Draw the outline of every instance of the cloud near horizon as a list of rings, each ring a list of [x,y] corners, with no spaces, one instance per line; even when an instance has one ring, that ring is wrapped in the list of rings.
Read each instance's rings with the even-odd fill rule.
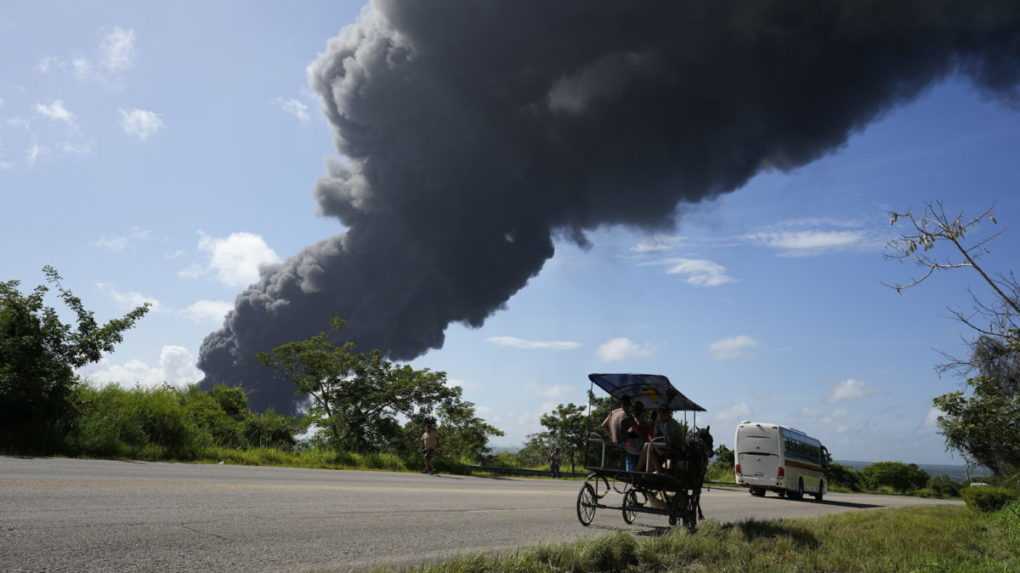
[[[195,302],[186,307],[181,311],[183,315],[192,321],[198,323],[209,323],[220,324],[223,320],[228,312],[233,310],[233,303],[221,300],[207,300],[203,299]]]
[[[534,340],[508,336],[496,336],[486,339],[491,343],[501,346],[526,350],[571,350],[579,348],[581,344],[575,341],[559,340]]]
[[[831,390],[829,400],[832,403],[859,399],[874,393],[873,389],[856,379],[848,379],[834,385]]]
[[[159,312],[162,310],[160,301],[154,297],[148,296],[135,291],[121,291],[116,289],[112,284],[103,282],[97,282],[96,287],[107,294],[118,306],[122,310],[128,311],[143,305],[144,304],[149,304],[152,312]]]
[[[709,350],[713,358],[717,360],[732,360],[748,356],[751,351],[758,346],[758,342],[752,337],[745,335],[739,335],[734,337],[718,340],[709,345]]]
[[[203,378],[203,374],[196,366],[196,356],[185,347],[173,345],[164,345],[161,350],[158,366],[151,366],[141,360],[132,360],[122,363],[111,363],[104,359],[96,365],[94,370],[84,370],[82,375],[86,380],[101,385],[115,384],[124,387],[132,387],[136,385],[147,388],[151,388],[166,384],[176,387],[183,387],[197,382]]]
[[[310,119],[309,108],[306,104],[295,98],[277,98],[275,101],[282,111],[292,116],[300,122],[305,123]]]
[[[605,362],[616,362],[630,359],[651,357],[654,353],[654,348],[648,345],[640,344],[626,337],[619,337],[608,340],[598,347],[597,354],[600,359]]]
[[[668,265],[667,274],[684,276],[688,284],[701,287],[715,287],[731,283],[736,280],[729,275],[726,267],[713,261],[705,259],[696,259],[681,258],[677,259],[669,259],[663,262]]]
[[[126,234],[112,235],[105,235],[93,242],[93,246],[117,253],[123,252],[134,243],[140,241],[145,241],[151,239],[151,231],[134,225]]]

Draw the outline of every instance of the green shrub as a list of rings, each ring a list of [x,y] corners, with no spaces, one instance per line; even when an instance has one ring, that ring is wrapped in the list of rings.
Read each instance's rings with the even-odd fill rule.
[[[928,489],[932,490],[937,497],[955,497],[959,496],[961,485],[949,477],[944,475],[938,475],[930,478],[928,484]]]
[[[913,495],[924,498],[942,498],[943,496],[934,490],[930,488],[921,488],[913,492]]]
[[[1003,509],[999,514],[999,518],[1003,527],[1006,537],[1013,547],[1020,547],[1020,501],[1014,501]]]
[[[832,463],[827,466],[825,471],[829,486],[837,486],[833,489],[838,489],[843,488],[852,491],[860,491],[862,486],[860,473],[852,468],[838,463]]]
[[[968,507],[974,510],[984,512],[991,512],[1000,510],[1008,504],[1017,500],[1020,496],[1014,491],[1004,488],[988,486],[977,487],[969,486],[961,490],[961,494]]]
[[[929,479],[929,475],[915,464],[906,464],[898,462],[880,462],[869,465],[860,471],[861,478],[866,486],[871,489],[890,488],[897,492],[902,493],[927,486]]]

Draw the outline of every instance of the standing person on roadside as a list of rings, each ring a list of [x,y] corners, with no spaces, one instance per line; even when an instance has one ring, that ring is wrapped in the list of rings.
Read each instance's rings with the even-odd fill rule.
[[[560,478],[561,476],[560,470],[561,458],[561,452],[559,447],[554,447],[550,455],[549,463],[551,476],[554,478]]]
[[[435,453],[438,448],[438,435],[434,423],[430,420],[425,421],[425,430],[422,436],[422,452],[424,459],[424,463],[425,467],[423,473],[431,474],[435,473],[432,463]]]

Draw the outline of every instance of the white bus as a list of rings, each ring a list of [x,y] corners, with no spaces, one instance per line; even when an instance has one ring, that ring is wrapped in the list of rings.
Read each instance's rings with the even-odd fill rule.
[[[745,421],[737,425],[735,437],[735,474],[737,484],[747,487],[752,495],[762,497],[768,489],[794,500],[802,499],[805,493],[813,495],[816,501],[821,501],[827,490],[823,469],[825,447],[819,441],[798,430],[774,424]]]

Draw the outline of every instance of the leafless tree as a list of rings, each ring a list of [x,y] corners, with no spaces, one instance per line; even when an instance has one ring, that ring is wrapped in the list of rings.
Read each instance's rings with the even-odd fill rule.
[[[899,293],[918,286],[940,272],[969,269],[976,273],[989,288],[993,296],[991,301],[971,291],[972,309],[969,313],[953,308],[948,309],[955,318],[978,334],[1006,343],[1015,343],[1020,335],[1020,285],[1011,271],[1004,273],[991,273],[982,263],[982,259],[990,253],[989,245],[1002,234],[1001,229],[991,233],[982,233],[980,228],[989,224],[997,226],[998,222],[991,208],[973,217],[961,213],[949,215],[940,201],[926,204],[922,214],[891,212],[890,225],[905,224],[909,229],[888,243],[886,258],[905,262],[912,262],[921,268],[921,272],[907,283],[885,283]],[[945,370],[971,366],[970,362],[950,358],[950,362],[939,368]]]

